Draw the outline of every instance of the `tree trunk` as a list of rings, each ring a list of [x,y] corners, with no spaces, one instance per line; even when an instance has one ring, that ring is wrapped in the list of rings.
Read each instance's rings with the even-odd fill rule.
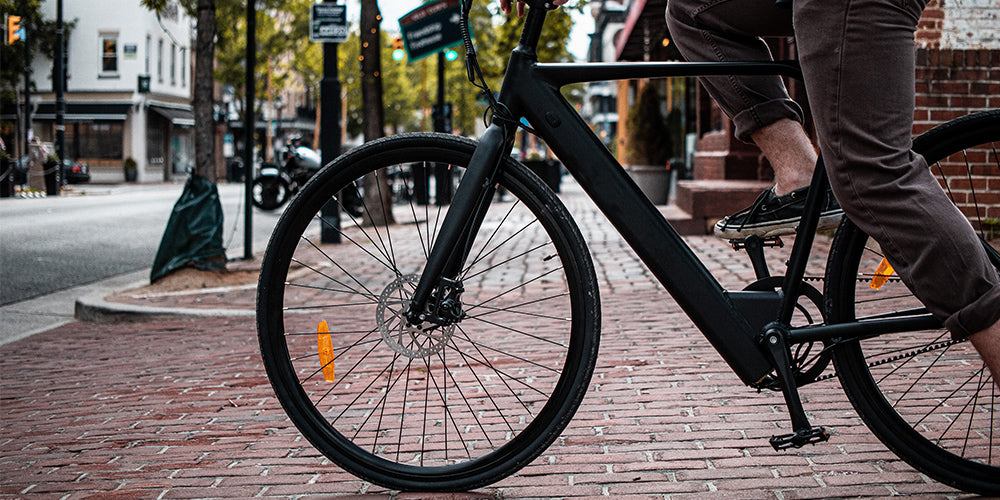
[[[195,159],[194,174],[206,178],[214,183],[217,178],[215,159],[215,128],[213,112],[214,74],[213,66],[215,47],[214,38],[216,26],[215,11],[215,0],[197,0],[197,18],[194,78],[194,93],[193,104],[195,121],[194,130]]]
[[[384,136],[384,121],[382,87],[380,25],[381,16],[376,0],[361,0],[360,30],[362,82],[362,99],[364,139],[368,142]],[[377,225],[387,225],[395,223],[391,211],[391,190],[386,176],[381,173],[377,177],[373,175],[366,176],[363,182],[365,194],[365,206],[381,208],[365,212],[364,219],[366,224]]]

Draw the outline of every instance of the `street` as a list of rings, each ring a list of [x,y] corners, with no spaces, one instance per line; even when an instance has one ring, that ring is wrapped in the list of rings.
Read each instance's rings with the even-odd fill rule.
[[[0,201],[0,305],[6,305],[80,285],[151,267],[172,208],[182,192],[183,184],[158,185],[92,186],[75,186],[73,194],[39,199],[6,198]],[[243,256],[243,186],[239,184],[219,184],[219,190],[224,212],[223,242],[231,258]],[[262,251],[281,210],[269,213],[254,209],[253,220],[254,251]]]

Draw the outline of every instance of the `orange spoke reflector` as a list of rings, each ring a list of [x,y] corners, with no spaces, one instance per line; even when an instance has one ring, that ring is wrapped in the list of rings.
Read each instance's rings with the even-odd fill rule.
[[[329,328],[326,321],[321,321],[317,327],[317,340],[320,362],[324,378],[328,382],[334,382],[335,376],[334,350],[331,336],[329,332]]]
[[[869,287],[876,290],[880,289],[888,280],[889,277],[894,273],[894,269],[884,257],[877,268],[877,269],[873,278],[870,283]]]

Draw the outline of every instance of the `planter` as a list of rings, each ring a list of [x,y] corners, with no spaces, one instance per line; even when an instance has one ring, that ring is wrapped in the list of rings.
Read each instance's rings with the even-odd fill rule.
[[[62,184],[61,179],[61,174],[58,161],[54,160],[47,160],[44,165],[44,171],[43,171],[46,194],[50,196],[56,196],[60,194],[60,189]]]
[[[137,182],[137,168],[138,166],[134,159],[130,157],[128,157],[124,160],[123,165],[124,177],[126,182]]]
[[[0,159],[0,197],[12,197],[14,194],[15,163],[5,157]]]
[[[630,176],[636,183],[640,189],[654,205],[663,205],[668,202],[670,193],[671,177],[672,171],[661,165],[630,165],[625,167]]]
[[[557,160],[549,159],[543,160],[526,160],[522,162],[544,181],[554,192],[559,193],[562,173],[561,170],[561,163]]]

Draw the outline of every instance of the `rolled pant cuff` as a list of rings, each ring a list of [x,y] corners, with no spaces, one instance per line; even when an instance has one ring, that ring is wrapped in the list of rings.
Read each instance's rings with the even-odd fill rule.
[[[751,135],[759,129],[785,118],[794,120],[803,123],[803,113],[801,107],[792,100],[783,98],[766,101],[743,110],[733,116],[732,120],[735,126],[735,137],[747,143],[752,143]]]
[[[945,320],[945,326],[951,331],[953,339],[964,339],[991,326],[1000,320],[1000,287],[995,287],[972,303],[953,314]]]

